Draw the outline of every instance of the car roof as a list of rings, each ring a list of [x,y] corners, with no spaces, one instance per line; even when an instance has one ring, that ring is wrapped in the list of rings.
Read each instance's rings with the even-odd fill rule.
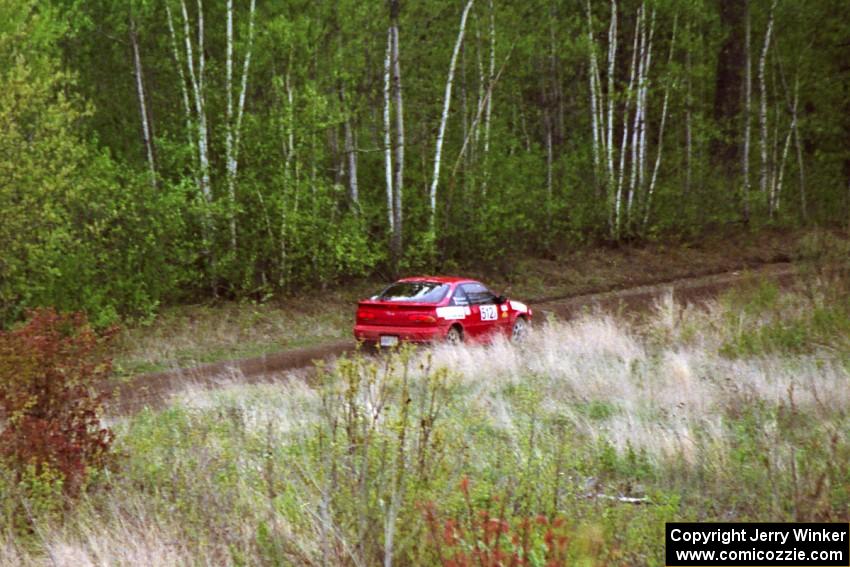
[[[411,282],[424,281],[442,283],[450,284],[454,283],[471,282],[477,281],[472,279],[454,276],[414,276],[412,277],[403,278],[397,281],[404,282]]]

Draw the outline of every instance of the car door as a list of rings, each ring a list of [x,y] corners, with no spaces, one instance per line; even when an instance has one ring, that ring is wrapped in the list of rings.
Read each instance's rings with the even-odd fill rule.
[[[498,328],[500,316],[499,307],[496,303],[496,296],[482,284],[475,282],[468,282],[460,286],[468,299],[471,311],[470,315],[466,318],[467,328],[467,333],[473,338],[479,339],[492,333]]]

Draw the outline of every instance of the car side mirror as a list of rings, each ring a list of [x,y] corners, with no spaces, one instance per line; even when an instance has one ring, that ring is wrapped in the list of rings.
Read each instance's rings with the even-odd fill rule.
[[[496,298],[495,302],[500,305],[506,302],[507,301],[507,297],[504,295],[500,295]]]

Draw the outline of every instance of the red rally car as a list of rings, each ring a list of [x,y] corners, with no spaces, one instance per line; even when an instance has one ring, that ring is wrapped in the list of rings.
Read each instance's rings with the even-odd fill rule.
[[[354,334],[357,340],[388,347],[397,345],[400,341],[417,342],[445,341],[451,343],[458,343],[468,340],[472,342],[485,342],[499,333],[517,340],[523,337],[530,326],[532,311],[526,304],[496,295],[480,282],[466,278],[421,276],[402,279],[390,285],[380,293],[358,304]]]

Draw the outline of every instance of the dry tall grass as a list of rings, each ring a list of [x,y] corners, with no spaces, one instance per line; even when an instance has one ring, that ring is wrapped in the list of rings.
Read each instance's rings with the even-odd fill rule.
[[[488,346],[439,347],[416,353],[409,364],[410,389],[406,403],[423,408],[429,377],[439,368],[450,369],[450,398],[432,414],[440,423],[440,446],[428,454],[439,463],[439,476],[416,478],[414,455],[422,449],[415,419],[410,438],[398,440],[399,414],[389,410],[399,400],[387,394],[388,359],[360,360],[352,367],[359,385],[347,394],[345,379],[329,389],[309,387],[301,379],[249,386],[234,382],[214,390],[191,386],[176,396],[171,408],[159,414],[148,413],[118,425],[125,448],[144,452],[113,480],[113,491],[80,507],[60,526],[39,526],[25,544],[7,534],[0,550],[3,565],[179,565],[261,563],[274,558],[296,564],[321,564],[324,560],[363,566],[385,553],[386,541],[376,533],[364,544],[365,528],[396,534],[396,546],[411,554],[424,536],[393,516],[391,501],[377,495],[398,495],[405,522],[414,522],[418,513],[409,494],[386,491],[399,475],[436,482],[418,494],[449,504],[458,480],[476,471],[519,494],[535,494],[528,502],[555,502],[551,511],[601,522],[599,507],[584,508],[587,497],[640,493],[631,471],[602,474],[600,447],[612,447],[617,455],[639,454],[654,472],[641,482],[654,482],[653,494],[707,508],[623,511],[622,528],[637,514],[648,514],[646,521],[681,517],[785,519],[848,518],[850,499],[838,484],[849,477],[846,461],[850,421],[850,373],[846,355],[827,345],[804,354],[767,352],[752,356],[723,357],[723,346],[748,329],[773,321],[775,315],[744,311],[724,300],[698,308],[678,306],[668,299],[660,301],[651,315],[634,325],[604,313],[588,314],[574,321],[540,324],[521,345],[500,341]],[[326,435],[345,428],[347,419],[384,446],[358,460],[361,445],[345,445],[338,453]],[[643,555],[620,556],[625,563],[661,561],[653,534]],[[782,297],[782,313],[804,313],[806,298]],[[572,455],[563,466],[557,453],[564,446]],[[363,413],[361,421],[350,421],[351,410]],[[569,433],[553,433],[563,423]],[[603,533],[595,523],[586,531]]]

